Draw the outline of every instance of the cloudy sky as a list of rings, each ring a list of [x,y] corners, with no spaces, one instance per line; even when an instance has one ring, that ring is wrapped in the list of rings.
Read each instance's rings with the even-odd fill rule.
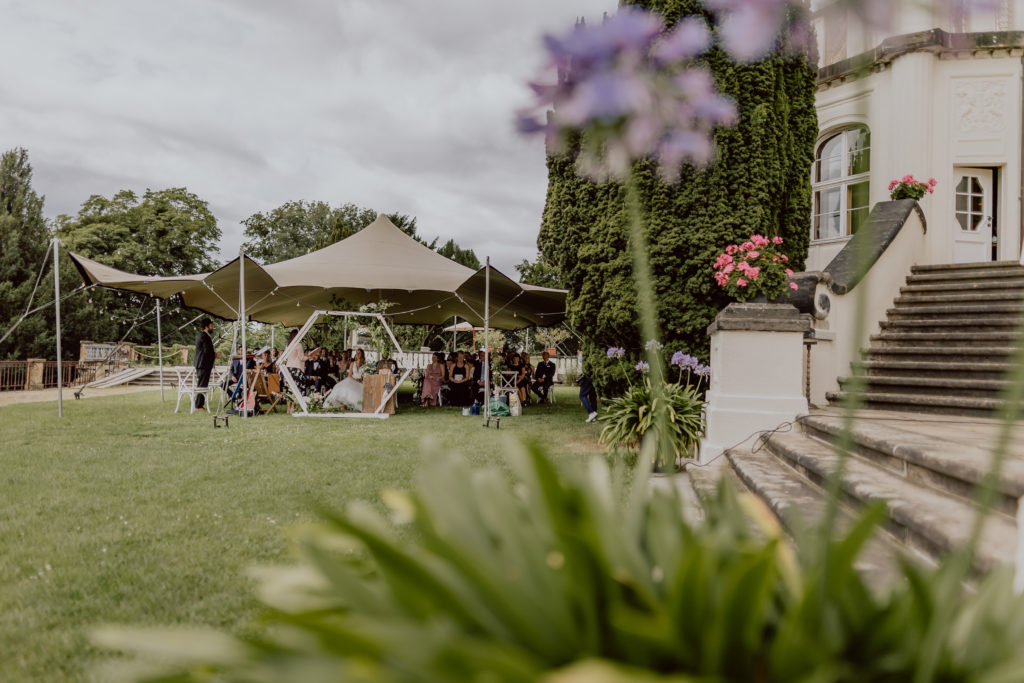
[[[512,112],[529,100],[524,81],[535,76],[542,62],[538,36],[570,27],[578,16],[593,20],[616,7],[613,0],[115,0],[0,0],[0,149],[26,147],[33,165],[35,190],[46,197],[46,214],[75,213],[88,195],[183,186],[208,201],[223,231],[222,256],[237,255],[243,218],[297,199],[345,203],[416,216],[423,237],[453,238],[510,275],[519,259],[533,257],[546,184],[542,142],[520,139],[512,130]]]

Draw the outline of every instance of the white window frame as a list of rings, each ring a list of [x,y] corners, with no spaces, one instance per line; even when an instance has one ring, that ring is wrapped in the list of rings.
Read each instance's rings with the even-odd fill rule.
[[[865,182],[869,183],[871,167],[870,160],[870,129],[865,124],[853,124],[840,129],[833,129],[819,139],[815,147],[815,153],[811,171],[812,200],[811,233],[811,243],[818,244],[846,240],[851,236],[850,227],[850,207],[848,206],[849,188]],[[839,188],[839,198],[840,234],[822,238],[817,237],[816,221],[821,214],[818,210],[818,193]],[[837,137],[841,137],[840,175],[836,178],[823,181],[816,181],[821,160],[820,154],[825,144]],[[850,165],[851,134],[862,130],[868,132],[869,142],[865,149],[868,153],[868,170],[854,175],[847,175]],[[871,208],[869,202],[867,208]]]

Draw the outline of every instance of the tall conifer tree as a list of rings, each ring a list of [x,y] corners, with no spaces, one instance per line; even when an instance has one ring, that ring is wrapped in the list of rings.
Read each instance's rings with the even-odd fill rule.
[[[4,152],[0,159],[0,336],[25,312],[45,255],[50,236],[43,214],[43,198],[32,189],[32,168],[26,150],[19,148]],[[24,321],[8,338],[0,348],[0,359],[22,358],[43,353],[52,337],[42,316],[34,316]],[[38,291],[35,303],[41,303]],[[52,270],[47,269],[44,274],[49,273],[52,280]],[[45,290],[46,281],[42,281]]]

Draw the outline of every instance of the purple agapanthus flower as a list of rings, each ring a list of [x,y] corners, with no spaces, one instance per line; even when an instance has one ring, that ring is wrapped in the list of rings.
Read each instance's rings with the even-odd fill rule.
[[[635,369],[643,373],[647,373],[650,369],[650,365],[645,361],[640,361],[636,364]]]
[[[711,369],[709,365],[699,364],[694,368],[694,373],[699,376],[707,378],[711,376]]]
[[[626,352],[624,348],[612,346],[607,349],[607,356],[609,359],[614,358],[621,358]]]
[[[681,351],[676,351],[671,358],[671,364],[677,366],[681,369],[686,369],[695,372],[699,364],[698,359],[692,355],[686,354]]]
[[[648,351],[657,351],[662,349],[665,346],[658,341],[653,339],[648,341],[645,345],[645,349]]]
[[[715,126],[734,123],[736,116],[735,103],[715,91],[711,74],[691,61],[711,46],[711,34],[703,18],[689,17],[667,31],[660,16],[627,5],[595,27],[580,23],[567,36],[546,36],[544,40],[548,53],[547,66],[558,70],[557,84],[531,84],[536,97],[532,107],[518,115],[518,129],[527,134],[544,132],[552,149],[558,149],[572,133],[587,132],[578,161],[581,172],[595,179],[624,178],[633,161],[647,157],[657,158],[663,176],[669,180],[677,179],[682,162],[704,163],[710,160],[713,150],[710,135]]]

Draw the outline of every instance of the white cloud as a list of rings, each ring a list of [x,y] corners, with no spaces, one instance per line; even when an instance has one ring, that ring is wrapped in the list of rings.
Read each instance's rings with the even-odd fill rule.
[[[101,2],[0,0],[0,61],[0,148],[27,147],[34,167],[36,189],[47,197],[47,214],[74,213],[88,195],[184,185],[209,202],[224,232],[222,254],[234,255],[241,241],[241,219],[293,199],[317,199],[415,215],[424,237],[454,238],[514,276],[513,263],[532,256],[547,182],[541,141],[519,139],[512,130],[512,112],[529,98],[523,83],[538,73],[540,34],[569,28],[579,15],[593,21],[615,8],[615,0],[474,0],[365,0],[281,2],[273,0],[112,0]]]

